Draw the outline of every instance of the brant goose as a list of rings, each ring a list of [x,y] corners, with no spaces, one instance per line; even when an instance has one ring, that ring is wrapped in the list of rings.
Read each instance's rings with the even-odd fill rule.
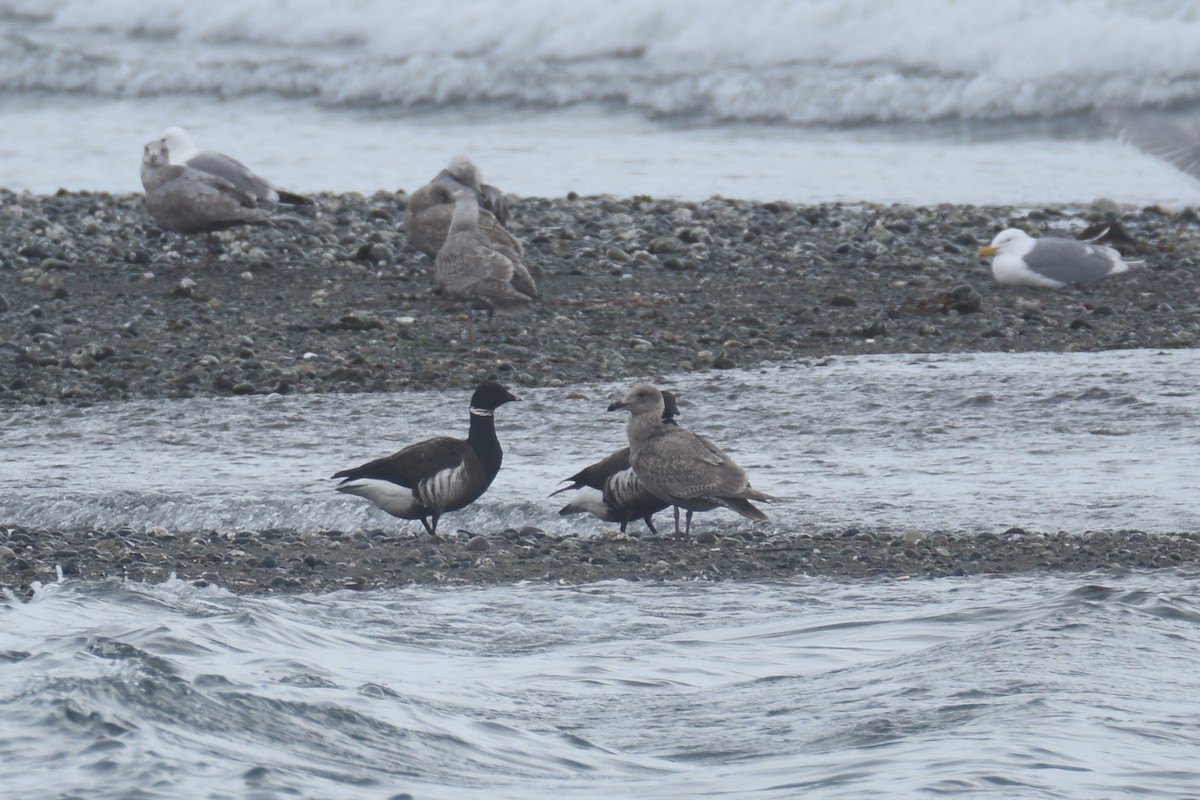
[[[475,340],[472,306],[487,308],[489,322],[496,311],[506,314],[526,312],[537,295],[537,288],[517,251],[497,244],[481,232],[479,207],[474,193],[461,189],[454,191],[455,205],[449,233],[435,260],[435,290],[447,299],[467,301],[468,307],[468,331],[470,342]]]
[[[1092,242],[1053,237],[1037,239],[1018,229],[1008,229],[998,233],[991,243],[978,251],[980,256],[993,255],[992,270],[997,283],[1056,289],[1072,284],[1083,285],[1094,283],[1110,275],[1122,273],[1141,262],[1125,262],[1115,249]]]
[[[563,516],[580,513],[590,513],[603,521],[620,523],[620,532],[625,533],[628,522],[641,518],[653,534],[659,534],[652,522],[652,515],[670,505],[653,494],[642,485],[630,466],[630,449],[626,446],[563,481],[572,484],[553,491],[550,496],[571,490],[580,492],[558,512]],[[668,391],[663,391],[664,409],[662,419],[665,424],[672,424],[679,411],[674,395]]]
[[[392,455],[369,462],[359,467],[338,472],[331,477],[342,480],[336,487],[338,491],[366,498],[386,512],[402,519],[419,520],[430,535],[435,534],[439,518],[444,513],[461,509],[478,499],[492,483],[501,466],[503,453],[496,436],[493,417],[494,410],[504,404],[518,399],[500,384],[486,380],[475,389],[470,402],[470,429],[466,440],[444,437],[435,437],[409,446]]]
[[[221,177],[184,166],[169,164],[169,148],[161,139],[146,143],[140,172],[147,210],[156,223],[165,230],[180,233],[183,240],[181,256],[189,234],[206,233],[207,239],[205,266],[209,265],[211,257],[212,233],[244,224],[270,225],[271,221],[265,211],[257,207],[255,198]]]
[[[627,409],[631,414],[627,427],[632,468],[639,479],[653,494],[674,507],[675,523],[675,538],[689,539],[693,512],[725,507],[751,519],[766,520],[767,516],[749,501],[754,500],[770,501],[776,499],[752,488],[745,472],[710,440],[677,425],[664,423],[662,419],[665,409],[662,392],[651,385],[638,385],[623,400],[609,406],[609,411]],[[686,527],[681,535],[679,528],[679,508],[686,509]]]
[[[454,207],[454,192],[461,189],[472,191],[480,208],[480,231],[495,243],[522,253],[521,243],[505,229],[509,216],[506,196],[497,187],[482,183],[477,167],[466,156],[457,156],[432,181],[416,190],[410,197],[403,224],[410,241],[417,248],[434,258],[446,240],[450,226]]]
[[[171,127],[164,132],[161,139],[168,146],[171,164],[185,166],[223,178],[260,202],[299,205],[310,205],[314,202],[308,197],[284,190],[258,175],[237,159],[221,153],[198,150],[188,132],[180,127]]]

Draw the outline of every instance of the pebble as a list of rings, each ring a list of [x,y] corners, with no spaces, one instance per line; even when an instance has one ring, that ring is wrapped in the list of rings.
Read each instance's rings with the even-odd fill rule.
[[[1087,205],[1057,209],[1053,215],[1007,207],[810,205],[715,199],[694,203],[638,198],[513,199],[513,230],[545,277],[539,284],[549,304],[518,324],[497,318],[495,339],[481,343],[499,357],[474,357],[452,340],[461,331],[431,299],[430,259],[410,247],[395,225],[404,196],[322,195],[303,233],[284,227],[222,233],[222,268],[187,276],[199,263],[177,259],[178,237],[159,235],[145,215],[140,195],[64,194],[47,197],[7,194],[0,229],[4,284],[0,313],[7,322],[0,365],[0,408],[11,410],[53,403],[80,405],[116,400],[278,392],[407,391],[468,386],[500,369],[528,386],[591,384],[672,370],[728,368],[752,368],[789,359],[822,366],[841,354],[1088,350],[1195,346],[1200,309],[1191,278],[1200,259],[1200,227],[1156,212],[1105,208],[1144,249],[1124,255],[1147,260],[1147,268],[1092,286],[1087,294],[1009,289],[993,284],[975,250],[1001,228],[1019,225],[1037,236],[1102,220]],[[223,537],[158,537],[131,530],[32,532],[17,528],[0,534],[0,584],[26,593],[31,583],[55,580],[54,565],[67,562],[85,579],[110,575],[158,580],[181,564],[180,577],[246,591],[305,591],[424,582],[490,582],[539,578],[570,583],[614,577],[673,580],[687,578],[967,574],[1039,568],[1083,569],[1114,564],[1136,567],[1195,562],[1196,540],[1112,532],[1088,539],[1088,554],[1069,535],[1012,533],[977,541],[922,532],[879,532],[875,540],[835,532],[753,541],[727,535],[716,549],[649,538],[615,541],[523,533],[511,542],[497,533],[444,540],[428,558],[406,537],[360,539],[282,532],[266,554],[261,534],[238,542],[247,556],[233,557]],[[30,221],[49,217],[55,234],[30,242]],[[359,575],[340,562],[369,558],[376,567]],[[264,582],[263,569],[284,569],[287,580]],[[536,547],[536,560],[513,555],[522,547]]]
[[[1200,305],[1190,284],[1191,266],[1200,262],[1200,230],[1150,212],[1124,210],[1120,224],[1144,249],[1127,255],[1148,260],[1150,268],[1103,282],[1082,298],[1077,292],[1019,292],[980,278],[987,266],[973,253],[997,228],[1017,224],[1044,235],[1046,225],[1085,227],[1098,212],[1086,205],[1056,209],[1053,217],[1012,208],[921,207],[824,204],[809,206],[716,199],[691,204],[659,200],[516,198],[512,227],[545,277],[540,284],[555,308],[505,330],[504,338],[529,354],[507,357],[524,384],[548,386],[658,374],[664,367],[709,370],[714,364],[691,356],[709,341],[740,338],[739,367],[838,354],[903,352],[1040,351],[1196,345]],[[22,359],[0,359],[0,406],[228,393],[243,382],[258,392],[273,389],[248,375],[224,381],[186,361],[199,345],[226,364],[239,355],[232,342],[245,335],[255,340],[255,363],[294,364],[297,353],[321,352],[322,365],[287,378],[291,392],[394,391],[471,385],[491,371],[486,363],[447,358],[456,346],[446,334],[445,312],[430,304],[429,259],[408,246],[392,212],[406,199],[325,194],[304,232],[281,228],[222,233],[222,268],[203,273],[203,291],[194,277],[178,275],[177,237],[161,236],[146,219],[139,195],[69,194],[12,197],[0,222],[0,251],[18,279],[5,285],[0,312],[46,320],[47,329],[9,335]],[[31,367],[59,365],[73,352],[91,380],[45,371],[32,380]],[[28,221],[51,214],[58,241],[28,242]],[[558,360],[550,371],[534,367],[549,349],[566,353],[586,341],[588,357]],[[114,263],[106,240],[130,240],[128,260]],[[101,362],[87,347],[110,343],[118,356]],[[392,364],[402,341],[404,364],[381,371],[377,365]],[[657,328],[671,330],[671,338],[646,333]],[[738,322],[752,308],[754,325]]]

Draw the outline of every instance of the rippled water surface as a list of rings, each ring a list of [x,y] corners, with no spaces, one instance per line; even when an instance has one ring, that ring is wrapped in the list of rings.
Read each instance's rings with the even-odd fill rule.
[[[779,584],[524,586],[341,593],[321,597],[251,598],[175,583],[152,587],[110,584],[46,586],[31,601],[0,607],[0,748],[6,796],[29,798],[328,798],[897,797],[954,795],[1052,798],[1192,796],[1198,784],[1200,617],[1197,574],[1159,572],[891,582],[848,586],[813,579]]]
[[[529,585],[243,598],[174,581],[162,585],[68,582],[40,587],[31,600],[0,603],[0,795],[27,798],[336,798],[887,797],[965,795],[1047,798],[1189,797],[1200,782],[1198,575],[1189,571],[838,583],[800,578],[786,583]],[[729,448],[763,489],[786,498],[770,508],[772,530],[847,525],[974,531],[1006,528],[1196,530],[1198,353],[1192,351],[863,357],[753,371],[685,375],[665,383],[682,395],[683,421]],[[32,527],[164,526],[175,529],[411,527],[331,488],[330,473],[434,433],[465,432],[467,393],[231,398],[11,410],[0,425],[0,520]],[[603,410],[626,386],[518,391],[523,399],[497,413],[506,465],[487,496],[443,523],[487,533],[512,524],[593,535],[606,527],[591,518],[560,518],[547,495],[563,476],[623,444],[623,419]],[[699,524],[732,531],[752,524],[721,511],[701,516]]]
[[[682,422],[728,448],[763,491],[786,498],[771,509],[774,526],[787,530],[843,524],[978,531],[1019,525],[1043,530],[1136,529],[1151,531],[1192,530],[1200,523],[1194,492],[1200,484],[1200,397],[1197,393],[1200,352],[1135,350],[1085,354],[1011,354],[862,356],[771,369],[684,375],[666,384],[682,396]],[[291,528],[317,530],[405,526],[362,500],[334,493],[329,475],[435,434],[466,435],[468,392],[432,394],[258,397],[100,404],[90,408],[26,409],[9,413],[0,430],[0,520],[50,527],[161,525],[174,530]],[[487,495],[472,508],[446,517],[446,523],[482,531],[532,524],[550,530],[597,531],[595,520],[557,517],[559,503],[546,497],[564,477],[624,445],[624,416],[604,411],[629,385],[615,384],[568,389],[516,390],[523,400],[498,410],[498,434],[506,453],[504,467]],[[730,528],[744,523],[722,512],[702,516],[706,524]]]

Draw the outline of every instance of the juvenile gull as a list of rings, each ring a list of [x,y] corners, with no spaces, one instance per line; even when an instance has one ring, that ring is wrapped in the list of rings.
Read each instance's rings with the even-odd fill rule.
[[[284,190],[255,173],[239,160],[225,154],[198,150],[188,132],[180,127],[171,127],[164,132],[161,139],[168,146],[172,164],[186,166],[225,179],[260,202],[305,205],[313,204],[311,198]]]
[[[550,496],[574,489],[578,493],[558,513],[563,516],[580,513],[589,513],[603,521],[620,523],[620,532],[625,533],[628,523],[641,518],[653,534],[659,534],[652,522],[652,515],[670,505],[650,492],[637,477],[630,464],[630,448],[625,446],[604,459],[587,467],[563,481],[572,483],[553,492]],[[674,419],[679,413],[674,394],[663,390],[664,408],[662,419],[665,424],[675,424]]]
[[[170,165],[167,145],[160,138],[144,145],[141,173],[147,210],[156,223],[165,230],[180,233],[186,246],[187,234],[207,233],[206,267],[211,257],[212,236],[214,232],[245,224],[270,225],[270,220],[265,211],[257,207],[256,199],[223,178],[187,167]]]
[[[496,311],[505,314],[520,313],[528,310],[537,293],[537,288],[518,252],[491,239],[479,230],[480,210],[474,193],[464,189],[455,190],[455,204],[449,233],[435,260],[435,288],[445,299],[466,301],[468,308],[468,331],[470,342],[475,340],[472,306],[487,308],[489,322]]]
[[[1029,286],[1044,288],[1061,288],[1068,285],[1084,285],[1096,282],[1110,275],[1126,272],[1139,262],[1125,262],[1117,251],[1107,246],[1066,238],[1051,237],[1035,239],[1019,229],[1007,229],[996,235],[991,244],[979,249],[979,256],[993,255],[992,270],[995,278],[1000,284]]]
[[[464,156],[457,156],[432,181],[416,190],[410,198],[404,220],[404,229],[413,245],[430,256],[436,256],[447,236],[453,212],[455,190],[466,190],[473,193],[480,208],[480,230],[496,243],[522,253],[521,243],[505,229],[509,216],[507,201],[504,194],[497,187],[482,183],[477,166]]]
[[[444,437],[435,437],[409,446],[390,456],[372,461],[356,468],[340,471],[331,477],[342,480],[336,487],[338,491],[364,497],[386,512],[401,519],[420,520],[426,531],[435,535],[439,518],[444,513],[464,508],[482,496],[497,475],[502,463],[503,453],[495,432],[493,413],[496,408],[518,399],[500,384],[486,380],[478,386],[471,397],[469,434],[466,440]]]
[[[665,406],[662,392],[652,385],[635,386],[623,400],[609,406],[608,411],[626,409],[631,413],[627,426],[632,468],[643,485],[659,498],[674,506],[675,538],[689,539],[693,512],[710,510],[716,507],[728,508],[748,518],[765,521],[768,517],[749,501],[770,501],[776,499],[752,488],[745,472],[709,439],[679,426],[662,422]],[[681,535],[679,528],[679,508],[686,509],[686,526]]]

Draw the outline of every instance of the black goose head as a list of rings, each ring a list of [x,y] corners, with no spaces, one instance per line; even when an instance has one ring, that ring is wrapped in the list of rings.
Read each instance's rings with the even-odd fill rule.
[[[493,381],[484,381],[475,390],[472,396],[470,406],[476,409],[491,411],[509,402],[520,400],[500,384]]]

